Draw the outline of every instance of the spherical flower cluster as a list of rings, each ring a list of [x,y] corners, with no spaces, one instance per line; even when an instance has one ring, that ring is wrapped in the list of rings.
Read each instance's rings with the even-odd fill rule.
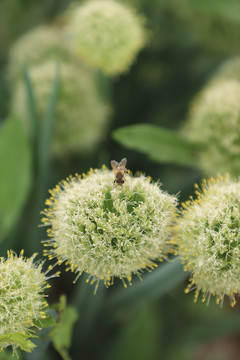
[[[219,172],[223,173],[228,172],[234,176],[240,175],[240,87],[240,83],[236,80],[231,79],[229,80],[214,82],[204,89],[196,98],[192,105],[188,119],[183,130],[184,135],[196,142],[202,147],[199,155],[200,161],[200,166],[207,175],[213,175]]]
[[[232,57],[222,63],[214,73],[210,81],[213,82],[221,80],[240,80],[240,57],[238,56],[234,56],[236,57]]]
[[[211,178],[209,181],[204,181],[200,189],[196,184],[197,192],[197,199],[192,199],[183,204],[183,209],[178,221],[176,230],[177,236],[177,242],[179,246],[179,255],[185,265],[185,270],[192,272],[192,278],[186,292],[195,289],[195,300],[197,299],[199,292],[202,292],[202,300],[209,302],[211,295],[216,295],[216,302],[222,304],[225,295],[230,297],[231,305],[235,306],[235,294],[240,292],[240,234],[239,230],[240,224],[240,182],[232,180],[228,175],[223,178],[219,175],[216,179]]]
[[[42,265],[34,261],[36,254],[35,254],[30,258],[23,258],[23,251],[21,252],[19,257],[10,251],[7,259],[0,258],[0,325],[0,336],[3,335],[18,333],[29,335],[33,333],[32,328],[34,324],[33,321],[42,319],[46,317],[45,313],[45,309],[48,305],[44,298],[43,290],[49,286],[46,282],[47,279],[44,273],[42,273]],[[12,343],[12,344],[7,343],[1,345],[11,345],[16,348],[17,344]]]
[[[93,150],[94,148],[103,137],[106,130],[110,112],[110,108],[105,99],[103,99],[97,86],[96,79],[92,73],[84,67],[71,63],[61,63],[60,68],[60,82],[56,112],[53,128],[52,151],[53,155],[58,157],[74,153],[82,153]],[[41,122],[44,118],[49,98],[51,94],[54,78],[55,80],[56,69],[55,62],[48,61],[29,69],[29,71],[34,90],[38,116]],[[12,96],[11,107],[11,112],[21,118],[24,123],[27,130],[29,131],[31,121],[26,100],[26,92],[23,81],[17,84]]]
[[[143,26],[143,20],[131,9],[125,5],[111,0],[97,0],[88,2],[75,9],[69,21],[69,33],[72,39],[72,49],[83,61],[92,66],[99,68],[105,73],[113,75],[126,71],[135,59],[136,55],[143,46],[146,40],[146,32]]]
[[[9,56],[8,73],[10,80],[15,81],[21,77],[21,68],[23,64],[30,66],[36,65],[41,63],[44,61],[52,59],[53,60],[68,60],[70,56],[63,40],[63,35],[61,29],[55,26],[47,25],[42,25],[35,28],[31,31],[25,34],[18,39],[13,45],[10,50]]]
[[[120,277],[125,285],[124,277],[131,283],[131,277],[132,273],[140,274],[141,269],[147,268],[152,269],[155,265],[154,260],[162,260],[171,247],[169,239],[176,208],[176,198],[163,192],[156,183],[152,183],[149,179],[143,176],[137,177],[127,176],[125,183],[121,186],[113,184],[114,176],[112,172],[104,169],[92,171],[86,176],[69,178],[58,185],[51,192],[51,197],[46,202],[49,208],[44,210],[45,216],[42,220],[44,224],[52,226],[48,230],[50,238],[44,245],[51,247],[45,251],[50,259],[57,257],[60,263],[65,260],[70,269],[78,273],[77,278],[83,272],[88,273],[92,283],[96,281],[103,280],[106,286],[111,285],[115,277]]]

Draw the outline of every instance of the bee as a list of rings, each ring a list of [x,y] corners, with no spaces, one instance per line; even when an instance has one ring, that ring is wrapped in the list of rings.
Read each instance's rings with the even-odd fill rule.
[[[114,184],[116,183],[117,184],[121,186],[123,185],[125,181],[124,178],[126,173],[128,173],[127,169],[126,168],[127,160],[128,159],[124,158],[119,163],[116,161],[115,160],[111,160],[111,165],[114,172],[115,177]]]

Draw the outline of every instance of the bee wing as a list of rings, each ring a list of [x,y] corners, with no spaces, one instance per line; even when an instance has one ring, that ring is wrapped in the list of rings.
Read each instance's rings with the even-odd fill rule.
[[[113,170],[117,168],[119,165],[119,163],[117,161],[113,160],[111,160],[111,166]]]
[[[120,161],[119,165],[123,167],[126,167],[127,163],[127,159],[125,158],[124,158]]]

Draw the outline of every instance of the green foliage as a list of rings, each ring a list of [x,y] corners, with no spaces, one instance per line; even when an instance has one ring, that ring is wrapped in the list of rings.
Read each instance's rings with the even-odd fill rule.
[[[156,126],[148,124],[141,124],[139,125],[134,125],[121,128],[118,129],[113,132],[114,139],[127,148],[138,150],[146,154],[155,161],[160,162],[166,162],[189,166],[196,166],[196,158],[194,155],[197,149],[195,144],[185,139],[180,135],[172,131]]]
[[[45,315],[47,316],[43,319],[37,320],[33,320],[34,326],[41,328],[46,328],[51,327],[56,325],[56,321],[54,317],[50,315]]]
[[[9,333],[11,334],[0,335],[0,345],[4,345],[9,343],[13,343],[17,346],[18,346],[23,350],[27,352],[31,352],[35,347],[36,346],[33,342],[29,340],[29,334],[15,333]]]
[[[204,13],[221,17],[228,20],[239,23],[240,21],[239,13],[240,11],[240,4],[238,0],[227,0],[229,1],[221,0],[211,0],[213,1],[203,0],[200,1],[196,0],[189,0],[189,4],[190,3],[198,9],[202,11]]]
[[[39,135],[39,151],[38,156],[39,174],[39,186],[43,181],[46,176],[49,166],[49,158],[50,148],[53,130],[53,126],[55,115],[57,103],[59,89],[60,81],[60,72],[59,65],[60,64],[56,63],[55,73],[55,77],[53,81],[52,87],[47,105],[45,114],[42,125],[41,132]]]
[[[143,282],[134,282],[134,286],[130,287],[127,289],[121,289],[117,291],[111,296],[110,296],[105,305],[107,312],[113,313],[120,307],[132,307],[136,308],[148,304],[153,301],[159,298],[168,292],[187,277],[187,274],[183,272],[182,265],[178,259],[173,262],[163,264],[156,270],[154,272],[144,276]]]
[[[158,347],[158,340],[157,338],[159,323],[157,315],[152,307],[148,306],[140,310],[136,315],[119,334],[113,345],[110,346],[110,350],[108,353],[107,359],[110,360],[114,358],[116,360],[131,360],[135,359],[142,360],[151,360],[156,359]]]
[[[63,296],[61,296],[59,305],[57,307],[60,312],[60,316],[58,321],[56,325],[50,333],[49,336],[52,340],[54,346],[64,360],[71,360],[68,354],[68,350],[71,345],[71,340],[74,323],[75,323],[78,317],[78,313],[74,307],[66,305],[66,298]]]
[[[20,215],[30,188],[31,170],[31,156],[29,147],[25,138],[21,123],[15,118],[8,118],[0,129],[0,167],[1,171],[0,182],[0,240],[1,242],[12,229]]]

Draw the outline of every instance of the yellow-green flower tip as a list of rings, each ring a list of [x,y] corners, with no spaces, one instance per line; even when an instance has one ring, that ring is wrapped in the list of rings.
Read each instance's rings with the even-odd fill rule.
[[[43,223],[51,226],[51,230],[48,234],[50,238],[48,244],[52,246],[44,253],[51,258],[55,257],[59,260],[67,262],[68,269],[78,273],[77,278],[83,272],[88,272],[90,283],[101,280],[108,286],[113,283],[114,277],[118,277],[131,283],[132,274],[140,274],[142,268],[153,269],[155,260],[163,259],[171,249],[170,239],[172,223],[175,218],[176,208],[176,198],[163,192],[157,183],[153,183],[145,176],[134,177],[127,175],[125,183],[121,186],[113,184],[114,178],[113,172],[106,169],[92,171],[82,178],[78,177],[71,177],[63,181],[50,192],[51,196],[47,201],[48,207],[45,212]]]

